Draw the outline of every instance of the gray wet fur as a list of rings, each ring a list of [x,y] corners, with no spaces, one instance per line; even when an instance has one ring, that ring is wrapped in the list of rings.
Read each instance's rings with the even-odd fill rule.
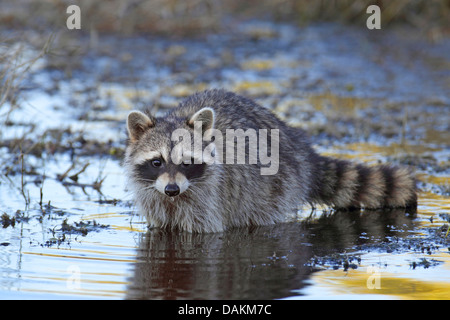
[[[297,128],[290,127],[265,108],[247,98],[222,90],[209,90],[191,95],[164,117],[154,118],[147,109],[145,115],[137,113],[130,114],[128,121],[129,140],[125,156],[124,165],[128,183],[140,212],[146,217],[150,226],[182,230],[190,232],[219,232],[231,227],[274,224],[284,221],[289,214],[295,214],[300,205],[307,203],[321,203],[340,208],[349,208],[412,207],[416,206],[415,180],[407,169],[388,166],[369,167],[341,160],[320,156],[313,150],[305,132]],[[176,128],[184,128],[193,132],[189,122],[193,115],[204,107],[214,110],[214,118],[211,126],[221,131],[225,141],[226,129],[268,129],[269,135],[271,129],[279,129],[279,163],[278,172],[273,175],[261,175],[261,163],[253,164],[206,164],[202,175],[189,182],[189,187],[176,197],[170,197],[155,189],[153,181],[142,179],[136,165],[136,159],[143,159],[154,151],[170,150],[172,146],[171,135]],[[168,176],[173,177],[178,170],[176,166],[168,166]]]

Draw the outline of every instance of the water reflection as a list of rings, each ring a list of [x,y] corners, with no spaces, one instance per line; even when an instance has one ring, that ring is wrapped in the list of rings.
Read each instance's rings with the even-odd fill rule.
[[[293,291],[308,285],[306,281],[315,270],[309,263],[312,257],[350,250],[355,245],[380,241],[390,236],[405,237],[414,227],[414,214],[405,213],[404,210],[380,211],[363,212],[338,212],[322,216],[309,222],[295,222],[280,224],[273,226],[234,229],[222,233],[206,234],[192,234],[152,229],[143,236],[137,254],[137,259],[127,294],[127,299],[275,299],[294,295]]]

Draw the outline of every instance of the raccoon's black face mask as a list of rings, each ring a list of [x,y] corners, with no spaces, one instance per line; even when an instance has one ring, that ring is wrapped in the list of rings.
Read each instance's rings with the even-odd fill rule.
[[[195,180],[202,177],[206,167],[206,164],[194,164],[193,161],[190,163],[183,163],[179,165],[165,162],[164,159],[158,158],[148,160],[137,166],[137,173],[142,181],[147,181],[154,184],[157,190],[171,197],[176,196],[185,191],[186,191],[190,184],[195,183]]]
[[[167,136],[167,132],[172,132],[177,129],[177,125],[183,126],[192,133],[194,129],[194,123],[201,120],[202,126],[201,125],[202,134],[208,129],[212,128],[214,123],[214,111],[210,108],[203,108],[187,119],[186,120],[174,121],[174,119],[160,118],[154,118],[138,111],[134,111],[129,114],[127,122],[130,144],[135,146],[134,156],[139,159],[134,171],[137,179],[143,184],[147,183],[152,184],[161,193],[171,197],[176,196],[186,191],[190,185],[202,177],[206,169],[206,163],[195,161],[193,157],[178,164],[179,161],[172,161],[169,149],[173,149],[174,141],[168,141]]]
[[[138,165],[137,170],[139,177],[145,180],[155,182],[162,174],[166,173],[170,176],[174,176],[178,173],[182,174],[189,180],[194,180],[201,177],[204,173],[206,164],[205,163],[199,164],[194,164],[192,159],[192,163],[183,163],[179,165],[176,165],[172,163],[166,163],[163,159],[159,158],[148,160],[142,164]]]

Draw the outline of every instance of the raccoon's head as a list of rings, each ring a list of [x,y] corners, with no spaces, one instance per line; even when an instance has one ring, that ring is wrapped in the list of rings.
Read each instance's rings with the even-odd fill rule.
[[[133,181],[141,188],[154,188],[162,194],[172,197],[178,196],[184,192],[193,184],[202,179],[207,165],[193,150],[195,130],[200,130],[200,138],[206,130],[214,128],[214,110],[210,108],[204,108],[186,117],[179,117],[172,115],[162,118],[156,118],[138,111],[133,111],[128,115],[127,124],[129,139],[129,144],[126,151],[125,160]],[[181,132],[185,134],[182,139],[174,141],[174,132]],[[188,147],[181,148],[183,140],[185,144],[189,142]],[[193,124],[201,120],[201,127]]]

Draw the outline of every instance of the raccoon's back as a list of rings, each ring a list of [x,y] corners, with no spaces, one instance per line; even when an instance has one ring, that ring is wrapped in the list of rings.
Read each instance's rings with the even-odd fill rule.
[[[215,112],[215,128],[225,133],[225,129],[253,129],[257,130],[262,129],[286,129],[286,125],[267,109],[259,105],[251,100],[228,91],[218,89],[214,89],[196,93],[184,100],[178,107],[168,114],[168,118],[172,117],[181,118],[186,117],[205,107],[211,107]]]
[[[309,141],[309,137],[303,130],[289,126],[269,110],[249,99],[231,92],[219,89],[213,89],[200,92],[194,94],[181,103],[179,107],[172,111],[167,117],[183,118],[205,107],[211,107],[215,112],[215,128],[221,131],[225,140],[226,138],[226,129],[233,129],[235,130],[240,129],[244,130],[252,129],[259,133],[261,129],[267,129],[270,136],[270,130],[275,129],[279,130],[279,148],[280,164],[287,166],[291,166],[300,167],[300,170],[306,170],[302,166],[310,162],[310,157],[314,152]]]

